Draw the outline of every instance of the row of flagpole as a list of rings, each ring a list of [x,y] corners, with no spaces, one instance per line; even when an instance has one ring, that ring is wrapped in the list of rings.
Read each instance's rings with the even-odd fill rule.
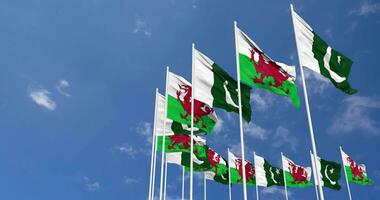
[[[317,166],[315,166],[318,157],[311,114],[309,103],[306,83],[303,68],[303,64],[300,58],[299,45],[297,41],[297,32],[294,30],[295,42],[296,40],[297,51],[304,95],[305,106],[307,117],[311,143],[312,149],[312,158],[314,161],[312,167],[318,171]],[[236,67],[237,71],[238,95],[239,121],[240,139],[241,157],[244,164],[245,161],[244,137],[241,96],[240,75],[239,51],[238,53],[239,46],[237,38],[237,22],[234,20],[235,49]],[[153,199],[154,197],[155,174],[156,168],[156,159],[157,155],[156,134],[153,132],[152,147],[149,187],[149,199]],[[166,194],[167,166],[165,156],[164,148],[162,148],[161,157],[161,171],[160,182],[159,199],[161,200],[166,199]],[[324,196],[322,186],[320,183],[321,178],[319,173],[314,173],[314,177],[316,184],[316,193],[317,199],[324,200]],[[190,153],[190,174],[189,192],[190,200],[193,200],[193,157]],[[246,169],[242,166],[243,182],[243,199],[247,200]],[[191,138],[193,138],[194,134],[194,101],[191,101]],[[165,118],[167,115],[167,96],[169,67],[167,67],[166,72],[165,101]],[[195,71],[194,68],[194,55],[195,45],[193,42],[192,47],[192,83],[194,84]],[[182,199],[184,199],[185,186],[184,186],[185,170],[183,167],[182,176]],[[290,7],[292,15],[293,28],[295,29],[293,5],[291,3]],[[232,196],[231,189],[231,178],[229,175],[229,199],[231,200]],[[206,199],[206,178],[204,175],[204,199]],[[197,86],[193,85],[192,86],[191,95],[193,98],[196,87]],[[191,139],[190,150],[190,152],[194,151],[193,139]],[[346,180],[349,196],[351,200],[351,195],[347,177]],[[287,188],[285,180],[285,193],[286,199],[288,199]],[[166,132],[166,124],[164,121],[163,130],[164,136]],[[259,199],[258,188],[256,184],[256,198]],[[154,132],[156,125],[156,117],[155,115],[154,124]],[[163,139],[162,146],[165,146],[165,139]],[[156,100],[158,91],[156,90]],[[157,105],[157,99],[156,101],[156,107]],[[284,174],[284,180],[285,178],[285,172]]]

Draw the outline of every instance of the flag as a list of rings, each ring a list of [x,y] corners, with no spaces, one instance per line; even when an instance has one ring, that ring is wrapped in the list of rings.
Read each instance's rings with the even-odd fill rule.
[[[194,49],[194,81],[193,85],[195,85],[196,89],[194,92],[195,99],[197,99],[211,106],[223,109],[229,112],[234,112],[239,113],[238,100],[238,88],[237,81],[235,80],[217,64],[205,55],[198,50]],[[250,91],[250,87],[244,84],[241,84],[241,90],[242,114],[244,119],[248,122],[251,120]]]
[[[228,153],[228,165],[230,168],[231,184],[243,184],[243,164],[242,159],[236,157],[233,153],[229,152]],[[249,185],[253,186],[256,184],[255,175],[255,169],[252,163],[248,162],[249,161],[244,161],[245,172],[246,176],[246,184]]]
[[[258,156],[255,153],[254,157],[254,161],[256,174],[256,182],[258,186],[269,187],[275,185],[280,186],[284,186],[284,181],[283,170],[279,168],[275,167],[274,167],[266,160],[262,157]]]
[[[190,83],[183,78],[173,73],[169,72],[168,77],[167,89],[168,97],[167,117],[172,120],[180,123],[190,125],[191,123],[191,93],[192,88]],[[211,132],[217,121],[217,117],[214,110],[211,106],[204,103],[196,99],[195,98],[194,105],[194,127],[197,127],[209,133]]]
[[[314,185],[310,182],[311,176],[311,168],[309,167],[303,167],[294,163],[293,161],[288,158],[284,156],[282,156],[282,161],[283,169],[285,174],[286,184],[287,187],[296,187],[301,188],[310,187]]]
[[[168,153],[175,152],[190,152],[191,142],[190,137],[191,139],[191,136],[186,134],[172,134],[174,135],[162,136],[158,136],[157,139],[157,151],[161,152],[162,150],[163,140],[165,137],[164,146],[164,152]],[[206,145],[206,140],[198,136],[193,136],[193,142],[194,146],[199,145],[197,146],[202,145],[200,146]]]
[[[374,182],[370,179],[369,180],[366,170],[366,166],[363,164],[358,164],[349,156],[342,150],[341,149],[341,154],[345,170],[348,181],[354,183],[362,185],[370,185]]]
[[[328,161],[320,158],[321,157],[317,157],[317,161],[316,165],[314,163],[314,159],[313,154],[310,154],[313,165],[313,170],[317,173],[319,173],[320,182],[322,186],[327,187],[334,190],[340,190],[341,188],[338,181],[340,180],[341,176],[341,165],[338,163],[332,161]],[[314,166],[318,167],[316,168],[319,170],[314,169]],[[318,181],[314,184],[318,185]]]
[[[353,94],[357,92],[357,90],[351,87],[348,81],[348,78],[351,68],[353,62],[347,57],[334,49],[328,44],[318,35],[314,31],[296,12],[292,11],[295,35],[298,48],[300,63],[304,66],[322,75],[327,78],[339,89],[348,94]]]
[[[249,85],[250,86],[263,88],[275,93],[276,94],[289,97],[292,101],[295,107],[300,107],[300,101],[298,96],[296,84],[295,85],[296,74],[295,67],[284,64],[273,60],[268,56],[243,32],[238,28],[236,28],[236,39],[238,51],[240,76],[241,81]]]

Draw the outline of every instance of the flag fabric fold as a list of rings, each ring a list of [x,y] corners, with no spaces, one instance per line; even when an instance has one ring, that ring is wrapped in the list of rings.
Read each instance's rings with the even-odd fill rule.
[[[334,49],[321,38],[312,28],[306,21],[299,16],[296,12],[292,11],[293,20],[296,39],[300,62],[304,66],[321,75],[329,79],[334,85],[337,88],[348,94],[353,94],[357,92],[357,90],[351,87],[348,81],[349,76],[353,62],[347,57]]]
[[[309,154],[311,155],[311,160],[313,165],[313,169],[315,173],[319,173],[319,182],[322,186],[327,187],[334,190],[338,190],[342,189],[338,181],[340,180],[341,176],[341,165],[338,163],[332,161],[328,161],[320,158],[321,157],[317,157],[317,163],[314,163],[314,159],[313,154]],[[316,185],[318,185],[318,182],[315,182]],[[315,165],[316,169],[314,169]]]
[[[229,112],[239,113],[238,100],[237,81],[235,80],[217,64],[205,55],[199,51],[195,49],[194,52],[194,81],[193,85],[195,85],[196,89],[194,94],[195,98],[203,102],[216,108],[220,108],[225,110]],[[248,123],[251,119],[250,92],[250,87],[242,83],[241,84],[241,88],[242,114],[245,119]]]
[[[283,169],[285,174],[286,186],[289,187],[303,188],[312,186],[314,185],[310,182],[311,176],[311,167],[304,167],[296,164],[291,160],[288,158],[284,156],[282,156],[282,161]]]
[[[254,165],[250,162],[246,161],[242,162],[242,159],[235,156],[233,153],[229,152],[228,159],[228,165],[230,168],[231,184],[243,184],[243,166],[245,167],[246,183],[247,185],[254,186],[256,185],[255,174],[255,170]]]
[[[237,46],[239,61],[239,65],[240,75],[241,81],[253,87],[258,87],[266,89],[278,95],[286,96],[290,98],[296,108],[299,108],[300,104],[297,88],[295,83],[296,75],[295,67],[284,64],[273,60],[262,51],[244,32],[237,28],[236,34]]]
[[[341,149],[341,154],[346,174],[347,180],[350,182],[365,186],[368,185],[372,185],[373,181],[369,178],[367,174],[366,167],[364,164],[359,164],[357,163],[349,156],[342,150]]]
[[[275,185],[280,186],[284,186],[284,180],[283,171],[282,169],[277,167],[273,167],[269,162],[262,157],[257,155],[254,155],[254,160],[256,176],[256,182],[258,186],[267,187],[269,187]]]

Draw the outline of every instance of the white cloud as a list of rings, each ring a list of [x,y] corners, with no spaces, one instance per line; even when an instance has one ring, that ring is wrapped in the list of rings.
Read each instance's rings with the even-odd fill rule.
[[[54,111],[56,107],[56,103],[49,97],[50,93],[48,90],[44,89],[31,89],[29,93],[30,98],[38,105],[43,107],[51,111]]]
[[[371,117],[371,111],[380,109],[380,101],[372,99],[368,97],[360,96],[350,96],[343,100],[343,109],[340,109],[333,118],[330,126],[327,131],[332,134],[344,134],[350,133],[356,130],[362,133],[368,133],[374,135],[380,135],[379,123]]]
[[[380,3],[373,3],[370,1],[363,1],[360,6],[359,8],[355,9],[349,11],[349,14],[353,14],[359,16],[367,16],[371,14],[374,14],[380,11]]]
[[[140,124],[136,127],[135,131],[139,134],[147,138],[145,139],[150,143],[152,143],[152,136],[153,132],[151,131],[153,131],[152,124],[148,122],[140,122]]]
[[[252,104],[252,108],[255,110],[260,111],[264,111],[271,107],[273,105],[274,101],[274,94],[267,91],[260,90],[255,89],[253,93],[252,93],[250,97],[250,101]]]
[[[244,123],[244,130],[247,135],[257,139],[264,140],[268,138],[268,136],[270,133],[269,131],[253,123],[249,122],[250,123]]]
[[[304,73],[307,87],[308,91],[314,94],[320,94],[318,95],[324,94],[330,85],[332,85],[329,80],[321,75],[306,68],[304,68]],[[301,81],[301,76],[298,80],[300,81],[300,84],[302,84]]]
[[[279,188],[281,187],[266,187],[268,188],[263,188],[260,190],[263,195],[280,195],[285,196],[285,192],[283,187]],[[288,192],[288,197],[292,195],[292,194],[288,189],[287,194]]]
[[[152,36],[152,32],[151,31],[148,27],[147,23],[144,21],[140,19],[136,19],[135,21],[135,25],[133,31],[131,31],[135,34],[142,34],[147,37],[151,37]]]
[[[290,148],[291,150],[295,152],[299,141],[298,142],[298,138],[291,134],[291,132],[286,128],[282,126],[278,126],[276,130],[274,135],[273,140],[272,146],[278,148],[285,146],[291,147]]]
[[[89,191],[96,191],[100,189],[100,183],[98,181],[94,181],[90,180],[90,177],[89,179],[86,175],[84,178],[83,176],[83,180],[85,185],[85,189]]]
[[[64,91],[64,89],[70,87],[70,85],[68,81],[66,80],[60,80],[57,86],[56,87],[57,91],[62,95],[68,97],[72,96],[68,93]]]
[[[127,154],[129,157],[134,158],[137,153],[138,155],[138,151],[134,149],[131,145],[127,144],[123,144],[123,145],[113,147],[121,153],[126,154]]]
[[[213,129],[213,131],[215,134],[219,134],[223,129],[223,125],[224,121],[220,118],[218,118],[218,120]]]
[[[124,180],[125,183],[128,184],[136,184],[141,182],[141,178],[135,178],[129,177],[125,177]]]

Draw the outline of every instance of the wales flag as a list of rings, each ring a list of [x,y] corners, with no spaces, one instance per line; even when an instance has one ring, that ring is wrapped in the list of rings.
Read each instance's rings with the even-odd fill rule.
[[[313,154],[310,154],[313,165],[313,170],[314,172],[319,173],[320,182],[322,186],[327,187],[334,190],[338,190],[342,189],[338,181],[340,180],[341,176],[341,165],[338,163],[332,161],[328,161],[320,158],[321,157],[317,157],[317,162],[315,165]],[[314,166],[318,167],[316,168],[318,169],[314,169]],[[318,185],[317,181],[315,184]]]
[[[167,118],[182,124],[191,125],[191,104],[192,98],[191,96],[192,92],[192,88],[191,84],[182,77],[178,76],[173,73],[169,72],[167,76],[168,76],[167,85],[167,92],[168,96],[167,103]],[[209,105],[205,104],[205,103],[195,99],[194,104],[194,126],[208,133],[211,132],[216,123],[217,119],[214,109]]]
[[[194,56],[194,81],[193,85],[197,88],[194,92],[195,99],[199,100],[211,106],[223,109],[229,112],[239,113],[238,100],[237,81],[235,80],[217,64],[205,55],[198,51],[199,50],[194,49],[193,58]],[[241,89],[242,115],[243,117],[248,123],[251,119],[250,92],[250,87],[242,83],[241,84]]]
[[[231,184],[243,184],[243,167],[245,167],[246,184],[249,185],[253,186],[256,184],[255,175],[255,170],[254,166],[251,162],[245,161],[243,162],[241,158],[236,157],[233,153],[229,152],[228,153],[228,165],[230,168]]]
[[[318,35],[314,31],[297,13],[292,10],[294,28],[296,39],[300,62],[302,65],[323,76],[329,79],[334,85],[337,88],[348,94],[353,94],[357,92],[357,90],[351,87],[348,81],[349,73],[350,75],[351,67],[353,62],[347,57],[334,49],[328,44]]]
[[[289,97],[293,103],[295,107],[299,108],[300,102],[297,91],[297,88],[295,83],[296,75],[295,67],[284,64],[273,60],[268,56],[242,31],[236,27],[235,34],[236,39],[239,62],[240,77],[242,82],[254,87],[260,87],[268,90],[276,94]]]
[[[262,157],[255,154],[254,156],[254,160],[256,175],[257,186],[269,187],[275,185],[280,186],[284,186],[284,181],[283,170],[277,167],[272,166],[269,162]]]
[[[344,165],[345,171],[348,181],[354,183],[366,186],[366,185],[370,185],[374,182],[370,179],[369,180],[366,170],[366,166],[363,164],[359,164],[357,163],[341,149],[341,153],[342,159]]]
[[[282,161],[283,169],[285,174],[286,184],[287,187],[294,187],[301,188],[310,187],[314,185],[310,182],[311,176],[311,167],[303,167],[294,163],[293,161],[286,157],[282,155]]]

